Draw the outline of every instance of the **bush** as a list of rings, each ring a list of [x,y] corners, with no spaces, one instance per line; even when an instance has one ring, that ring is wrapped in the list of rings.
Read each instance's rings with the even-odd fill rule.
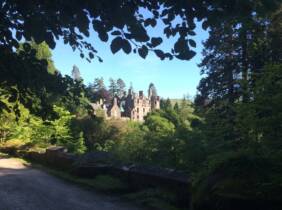
[[[39,117],[32,115],[22,104],[18,103],[17,106],[21,114],[18,117],[14,111],[3,111],[0,115],[0,120],[4,123],[1,123],[0,128],[0,132],[1,142],[4,143],[2,146],[22,146],[27,144],[31,147],[41,148],[45,148],[52,144],[56,144],[58,145],[65,146],[70,152],[81,153],[85,151],[84,141],[82,133],[74,134],[71,131],[70,127],[70,123],[74,116],[72,115],[62,107],[54,106],[54,110],[58,115],[57,119],[53,120],[48,120],[44,121]],[[6,101],[8,106],[13,106],[15,105]]]
[[[249,150],[243,150],[238,152],[232,152],[222,153],[215,155],[209,157],[204,170],[201,170],[197,178],[194,182],[194,202],[197,206],[207,202],[208,204],[215,203],[211,206],[216,206],[216,199],[222,200],[227,197],[231,199],[248,200],[253,202],[258,201],[278,201],[282,199],[282,188],[280,184],[282,180],[282,166],[279,160],[282,157],[274,156],[265,156],[264,154]]]

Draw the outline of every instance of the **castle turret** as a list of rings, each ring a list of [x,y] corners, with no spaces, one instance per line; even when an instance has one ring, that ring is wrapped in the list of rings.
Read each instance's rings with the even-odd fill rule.
[[[121,116],[121,111],[119,106],[118,103],[117,97],[115,96],[113,100],[113,104],[110,110],[109,111],[109,117],[114,118],[120,118]]]
[[[153,83],[152,82],[149,86],[148,93],[148,97],[150,101],[151,106],[151,110],[155,110],[160,108],[160,99],[157,95],[157,91]]]
[[[148,91],[148,96],[150,99],[153,95],[154,96],[156,97],[157,95],[157,91],[153,83],[150,83]]]

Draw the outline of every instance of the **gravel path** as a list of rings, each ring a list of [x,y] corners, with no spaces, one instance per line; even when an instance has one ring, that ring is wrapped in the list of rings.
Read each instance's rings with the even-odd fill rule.
[[[121,201],[117,197],[101,195],[82,189],[77,186],[70,184],[39,170],[24,166],[19,160],[11,158],[7,159],[0,159],[0,210],[141,210],[140,208],[134,207]]]

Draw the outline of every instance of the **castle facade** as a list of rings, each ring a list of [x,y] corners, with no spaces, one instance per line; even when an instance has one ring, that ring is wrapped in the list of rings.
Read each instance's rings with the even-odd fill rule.
[[[113,99],[112,103],[107,105],[101,100],[97,103],[93,103],[91,104],[94,110],[94,113],[99,109],[104,111],[106,118],[122,119],[127,120],[125,119],[130,119],[134,121],[140,121],[140,122],[144,121],[144,117],[150,112],[154,110],[160,109],[160,98],[157,93],[155,86],[151,83],[148,90],[148,96],[144,95],[143,91],[139,91],[138,94],[134,92],[132,88],[129,88],[128,92],[126,93],[120,98],[116,96]]]

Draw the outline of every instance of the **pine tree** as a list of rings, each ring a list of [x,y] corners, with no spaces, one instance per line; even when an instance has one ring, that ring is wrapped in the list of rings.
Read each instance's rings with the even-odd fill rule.
[[[172,104],[170,99],[168,97],[166,101],[165,99],[164,108],[164,109],[169,110],[173,109],[172,108]]]
[[[99,78],[95,78],[94,81],[94,82],[92,86],[94,92],[97,92],[103,89],[105,89],[105,86],[103,77]]]
[[[195,100],[198,110],[205,114],[207,125],[206,131],[210,131],[208,135],[209,139],[224,140],[241,140],[240,128],[248,126],[248,123],[242,124],[248,114],[254,110],[249,110],[248,104],[252,103],[255,98],[254,89],[256,82],[262,74],[263,69],[265,65],[270,62],[275,62],[275,55],[271,52],[278,48],[270,45],[272,38],[269,33],[272,24],[270,17],[259,17],[251,11],[245,19],[241,19],[239,24],[237,19],[228,20],[224,20],[219,24],[211,28],[209,38],[204,44],[205,48],[203,52],[204,57],[200,65],[202,72],[205,76],[200,82],[198,89],[200,93]],[[248,132],[251,130],[245,128]]]
[[[124,81],[120,78],[119,78],[116,83],[117,87],[117,93],[118,97],[120,97],[121,98],[124,94],[126,85]]]
[[[113,79],[111,78],[108,80],[110,81],[109,90],[110,97],[113,98],[116,96],[117,96],[118,92],[117,82]]]
[[[178,103],[176,102],[173,108],[178,114],[180,110]]]

